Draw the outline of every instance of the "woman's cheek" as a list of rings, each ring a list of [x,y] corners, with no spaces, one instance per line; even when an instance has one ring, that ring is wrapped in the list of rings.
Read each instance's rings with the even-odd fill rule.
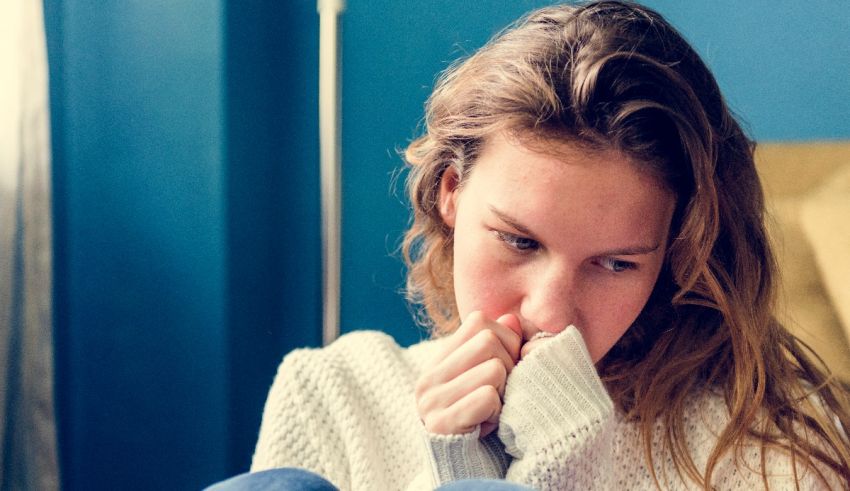
[[[647,289],[643,282],[628,282],[620,281],[613,284],[600,282],[593,288],[585,292],[581,305],[582,317],[585,325],[577,325],[584,338],[591,356],[594,362],[602,358],[626,332],[639,315],[647,301],[651,288]]]
[[[511,312],[510,300],[512,285],[515,281],[509,268],[505,268],[503,263],[489,251],[485,243],[484,247],[479,247],[460,258],[456,255],[455,274],[455,294],[459,312],[462,317],[475,310],[481,310],[490,318],[497,318],[505,313]]]

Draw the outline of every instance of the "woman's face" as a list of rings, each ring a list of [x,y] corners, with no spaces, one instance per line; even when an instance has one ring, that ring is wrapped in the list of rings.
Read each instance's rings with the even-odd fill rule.
[[[548,143],[553,152],[539,153],[515,139],[500,135],[488,140],[466,181],[459,187],[456,172],[448,170],[441,181],[440,211],[445,223],[454,229],[454,284],[456,303],[462,321],[471,311],[481,311],[492,320],[510,312],[519,318],[526,341],[539,331],[558,332],[573,323],[581,332],[594,363],[600,360],[633,323],[650,296],[663,262],[675,202],[673,195],[625,156],[615,151],[589,152],[571,144]]]

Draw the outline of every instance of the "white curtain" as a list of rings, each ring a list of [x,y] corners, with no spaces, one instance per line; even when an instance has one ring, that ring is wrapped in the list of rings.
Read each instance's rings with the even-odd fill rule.
[[[59,488],[58,458],[53,393],[51,205],[50,190],[50,150],[46,48],[42,0],[1,0],[0,5],[0,490],[50,490]]]

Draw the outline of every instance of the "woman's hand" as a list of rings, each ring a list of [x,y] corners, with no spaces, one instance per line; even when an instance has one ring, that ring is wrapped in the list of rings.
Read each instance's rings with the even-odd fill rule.
[[[429,432],[439,434],[463,434],[472,432],[480,424],[480,437],[490,434],[497,426],[501,409],[506,380],[519,358],[522,335],[519,320],[513,314],[507,314],[494,321],[487,318],[480,312],[474,312],[469,314],[455,333],[445,339],[443,347],[417,382],[415,393],[420,418]]]

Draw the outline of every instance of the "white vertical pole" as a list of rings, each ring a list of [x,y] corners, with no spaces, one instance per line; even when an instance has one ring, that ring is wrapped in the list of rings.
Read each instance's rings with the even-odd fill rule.
[[[341,280],[341,203],[340,98],[340,91],[338,18],[345,6],[344,0],[318,0],[317,6],[320,18],[319,103],[320,148],[323,267],[323,344],[327,345],[339,336]]]

